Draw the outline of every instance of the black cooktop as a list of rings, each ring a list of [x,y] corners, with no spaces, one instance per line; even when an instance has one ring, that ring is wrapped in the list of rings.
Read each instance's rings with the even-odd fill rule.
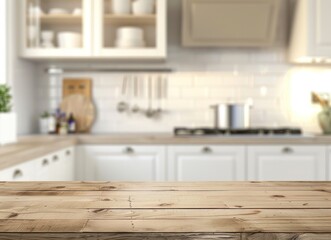
[[[272,136],[295,136],[302,135],[302,130],[299,128],[258,128],[236,129],[227,129],[205,128],[188,128],[182,127],[180,128],[175,128],[174,133],[177,136],[216,136],[221,135],[225,136],[242,135],[251,135]]]

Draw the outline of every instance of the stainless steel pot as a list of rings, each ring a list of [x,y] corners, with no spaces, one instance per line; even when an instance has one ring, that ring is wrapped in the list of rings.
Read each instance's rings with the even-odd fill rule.
[[[248,104],[218,104],[211,107],[214,109],[215,113],[215,128],[236,129],[249,128],[250,126],[250,110],[251,106]]]

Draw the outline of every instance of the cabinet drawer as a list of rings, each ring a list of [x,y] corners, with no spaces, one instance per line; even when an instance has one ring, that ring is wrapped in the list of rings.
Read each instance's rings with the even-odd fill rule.
[[[254,181],[309,181],[326,180],[326,147],[322,146],[258,146],[254,147],[248,147],[248,179]]]
[[[86,180],[101,181],[165,181],[165,147],[159,146],[148,146],[126,145],[122,145],[120,146],[89,146],[81,148],[82,152],[82,157],[85,161],[84,175]]]
[[[245,169],[246,165],[245,156],[245,146],[222,146],[210,145],[212,146],[204,145],[193,145],[189,146],[172,146],[168,148],[168,181],[226,181],[245,180]]]

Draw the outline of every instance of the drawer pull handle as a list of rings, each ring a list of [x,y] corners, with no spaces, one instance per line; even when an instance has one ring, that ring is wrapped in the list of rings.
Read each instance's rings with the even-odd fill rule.
[[[56,162],[60,159],[59,158],[56,154],[54,157],[53,155],[53,161]]]
[[[285,147],[282,151],[283,153],[288,154],[292,153],[295,151],[293,149],[289,147]]]
[[[46,159],[44,159],[42,163],[42,167],[43,165],[44,167],[49,165],[49,161]]]
[[[71,151],[69,149],[67,152],[66,150],[66,155],[69,156],[71,155]]]
[[[23,172],[20,170],[18,169],[14,171],[13,175],[13,179],[15,179],[23,177]]]
[[[213,152],[211,148],[209,147],[204,147],[202,150],[203,153],[209,154]]]
[[[128,146],[125,150],[125,153],[128,154],[134,154],[134,152],[135,152],[133,148],[129,147]]]

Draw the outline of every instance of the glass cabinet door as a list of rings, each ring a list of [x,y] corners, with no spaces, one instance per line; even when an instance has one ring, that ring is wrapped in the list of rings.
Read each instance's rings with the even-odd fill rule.
[[[94,15],[95,25],[95,34],[94,51],[96,55],[101,57],[124,58],[162,58],[166,56],[166,0],[96,0],[95,11]]]
[[[91,20],[92,15],[91,0],[23,0],[23,12],[22,16],[24,16],[23,23],[22,55],[26,57],[74,57],[91,55]]]

